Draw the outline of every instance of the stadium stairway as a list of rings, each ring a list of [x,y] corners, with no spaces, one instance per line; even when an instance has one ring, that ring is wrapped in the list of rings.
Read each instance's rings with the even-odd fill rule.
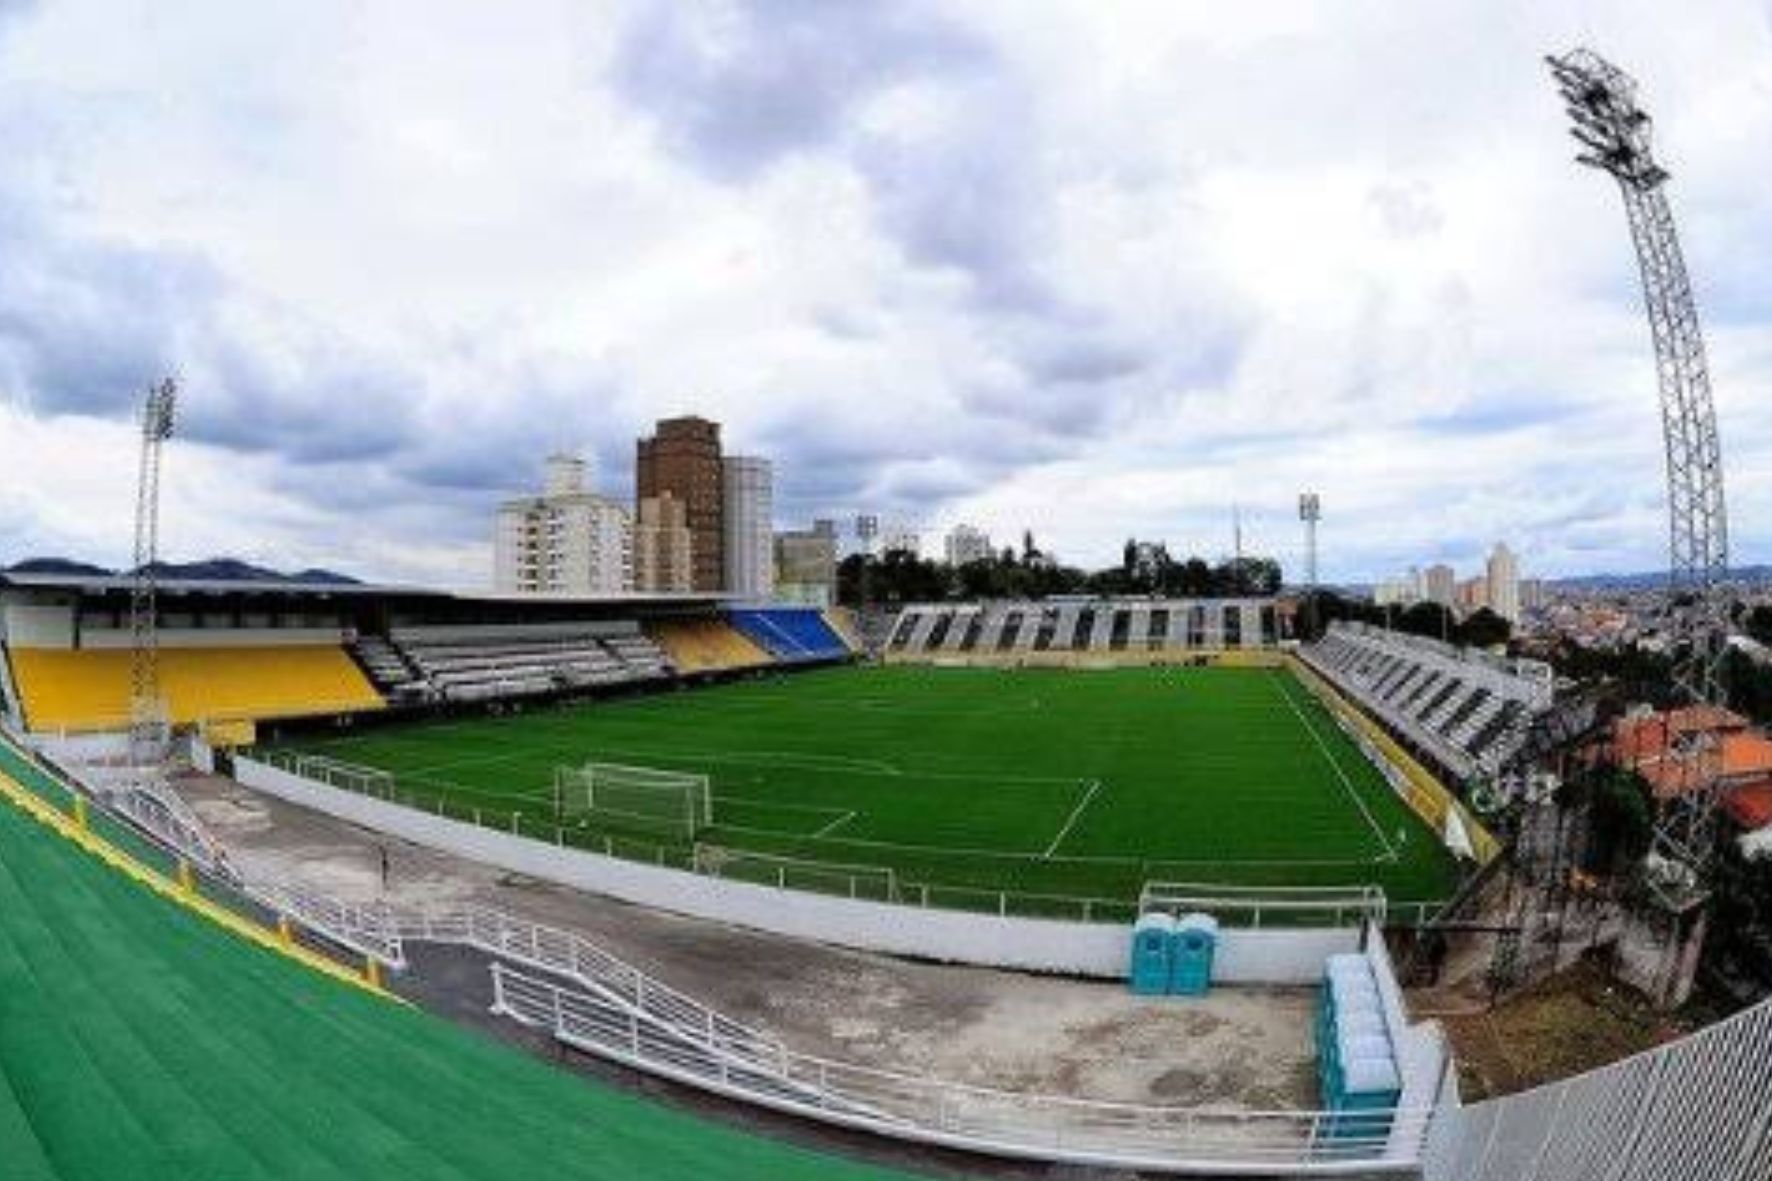
[[[426,1013],[344,986],[231,935],[101,865],[9,803],[0,803],[0,1173],[10,1181],[112,1181],[409,1178],[461,1180],[521,1177],[708,1179],[884,1178],[895,1174],[721,1128],[549,1067]]]
[[[175,725],[224,718],[266,718],[382,710],[386,703],[342,646],[165,648],[158,655],[159,677]],[[130,713],[131,652],[123,649],[48,649],[11,648],[12,673],[29,726],[38,730],[90,730],[125,725]]]

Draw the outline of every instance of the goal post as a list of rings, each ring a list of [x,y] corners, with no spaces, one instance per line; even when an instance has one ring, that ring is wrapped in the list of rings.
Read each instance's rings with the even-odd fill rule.
[[[711,787],[708,776],[704,774],[594,761],[575,766],[556,767],[554,786],[555,821],[562,827],[575,825],[626,830],[691,842],[712,823]]]
[[[785,888],[885,902],[898,902],[903,899],[897,871],[889,865],[866,863],[844,863],[798,857],[698,842],[693,851],[693,870],[699,874]]]

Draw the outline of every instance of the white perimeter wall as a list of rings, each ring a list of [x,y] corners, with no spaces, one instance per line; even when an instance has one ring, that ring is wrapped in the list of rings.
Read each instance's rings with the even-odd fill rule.
[[[794,937],[866,950],[947,962],[1115,979],[1126,976],[1130,926],[1009,917],[895,905],[779,889],[635,863],[519,837],[337,789],[246,758],[235,759],[236,778],[246,786],[341,819],[506,870],[646,906]],[[1361,950],[1360,930],[1348,929],[1222,930],[1213,971],[1215,983],[1312,984],[1320,980],[1327,955]]]

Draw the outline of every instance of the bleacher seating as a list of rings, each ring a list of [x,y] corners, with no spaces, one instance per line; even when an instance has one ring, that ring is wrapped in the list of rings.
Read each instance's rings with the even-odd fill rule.
[[[540,694],[659,679],[671,675],[672,665],[664,650],[633,623],[402,628],[391,632],[390,645],[422,678],[431,696],[441,700],[464,702]]]
[[[777,607],[734,609],[728,615],[736,628],[781,661],[792,662],[839,659],[850,655],[849,648],[816,608]]]
[[[903,608],[891,630],[887,650],[905,656],[963,653],[1130,652],[1199,651],[1270,648],[1276,643],[1274,605],[1268,600],[1254,598],[1217,600],[1067,600],[1056,603],[1018,602],[912,604]]]
[[[431,692],[422,675],[386,638],[375,636],[360,637],[352,646],[352,652],[377,688],[392,701],[422,701],[429,698]]]
[[[554,1066],[420,1010],[349,987],[231,934],[155,895],[0,801],[0,1176],[9,1181],[257,1181],[448,1178],[457,1181],[507,1181],[518,1178],[644,1178],[673,1181],[885,1181],[899,1174],[710,1122]]]
[[[1550,669],[1540,662],[1505,658],[1428,639],[1337,621],[1318,643],[1301,648],[1300,657],[1411,745],[1436,760],[1457,779],[1493,777],[1521,747],[1532,719],[1552,707],[1553,685]]]
[[[331,645],[163,648],[158,655],[158,678],[173,724],[222,719],[264,719],[360,712],[385,708],[386,702],[343,648]],[[29,727],[40,730],[94,730],[127,725],[130,711],[132,653],[125,649],[73,649],[9,648],[12,673]]]
[[[773,663],[768,653],[724,621],[717,619],[660,620],[651,625],[650,632],[679,672],[692,673],[750,668]]]

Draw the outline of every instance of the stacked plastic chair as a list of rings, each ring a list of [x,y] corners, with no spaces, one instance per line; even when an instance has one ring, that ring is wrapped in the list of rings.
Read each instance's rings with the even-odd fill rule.
[[[1370,961],[1363,955],[1350,953],[1329,956],[1319,996],[1316,1029],[1319,1051],[1319,1080],[1324,1110],[1331,1112],[1330,1133],[1339,1138],[1370,1138],[1388,1134],[1392,1114],[1400,1099],[1401,1081],[1394,1046]]]

